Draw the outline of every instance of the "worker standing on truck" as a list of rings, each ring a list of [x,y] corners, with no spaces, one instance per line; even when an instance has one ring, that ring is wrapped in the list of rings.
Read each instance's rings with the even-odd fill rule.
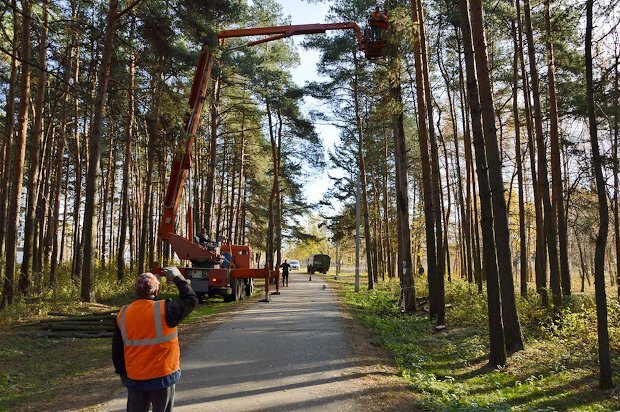
[[[290,265],[285,258],[284,264],[283,262],[280,266],[282,269],[282,285],[284,288],[284,286],[288,287],[288,283],[290,266]]]
[[[382,15],[378,6],[370,13],[368,21],[368,25],[370,26],[370,41],[376,41],[380,40],[381,30],[380,25]]]
[[[151,273],[144,273],[138,276],[135,286],[138,299],[120,309],[113,336],[112,353],[115,372],[120,375],[122,383],[128,389],[127,412],[147,411],[152,403],[153,412],[168,412],[173,410],[175,386],[181,375],[180,364],[180,350],[176,326],[195,309],[198,303],[198,298],[191,286],[176,267],[167,267],[162,269],[168,283],[174,283],[179,290],[180,300],[157,300],[160,282],[157,276]]]

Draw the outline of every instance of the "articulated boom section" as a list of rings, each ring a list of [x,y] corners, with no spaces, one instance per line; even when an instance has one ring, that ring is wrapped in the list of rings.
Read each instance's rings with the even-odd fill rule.
[[[324,33],[329,30],[355,30],[358,44],[358,50],[364,50],[363,40],[360,28],[356,23],[350,22],[344,23],[314,24],[277,26],[261,28],[248,28],[242,29],[224,30],[219,33],[218,38],[222,39],[227,38],[231,38],[266,35],[271,35],[273,36],[250,42],[246,45],[251,46],[271,41],[296,35]]]
[[[202,51],[196,71],[190,95],[189,101],[190,111],[186,114],[185,125],[185,144],[175,155],[172,165],[171,174],[164,201],[164,208],[159,233],[161,239],[166,240],[169,234],[174,233],[179,204],[183,192],[183,188],[187,173],[191,166],[191,155],[195,137],[205,99],[213,63],[213,58],[211,53],[206,50]]]

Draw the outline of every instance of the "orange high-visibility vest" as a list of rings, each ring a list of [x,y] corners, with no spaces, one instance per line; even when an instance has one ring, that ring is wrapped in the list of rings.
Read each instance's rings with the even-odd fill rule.
[[[377,25],[382,28],[387,28],[388,26],[388,19],[386,14],[385,13],[381,13],[380,17],[379,17]]]
[[[117,316],[117,323],[121,332],[124,345],[124,356],[127,375],[132,380],[147,380],[166,376],[180,369],[180,350],[177,333],[177,328],[172,328],[167,325],[165,318],[165,302],[146,299],[140,299],[122,307]]]

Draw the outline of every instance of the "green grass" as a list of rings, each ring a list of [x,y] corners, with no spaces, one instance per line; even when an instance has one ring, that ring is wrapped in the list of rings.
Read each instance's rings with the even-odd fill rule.
[[[511,356],[506,367],[499,370],[487,366],[488,332],[485,300],[468,284],[458,281],[446,285],[446,301],[454,306],[447,309],[446,331],[435,334],[427,313],[408,315],[401,313],[398,306],[398,283],[394,281],[377,284],[375,290],[354,293],[352,277],[344,275],[339,282],[342,286],[340,292],[359,318],[375,334],[381,345],[391,352],[401,372],[421,399],[417,406],[425,410],[450,411],[607,411],[620,409],[620,396],[617,391],[602,391],[597,388],[598,371],[596,337],[596,319],[592,297],[581,296],[569,298],[558,320],[548,311],[541,307],[537,298],[519,299],[519,313],[526,341],[526,349]],[[616,302],[609,302],[609,317],[613,370],[618,382],[620,369],[620,308]],[[424,284],[417,296],[426,296]]]

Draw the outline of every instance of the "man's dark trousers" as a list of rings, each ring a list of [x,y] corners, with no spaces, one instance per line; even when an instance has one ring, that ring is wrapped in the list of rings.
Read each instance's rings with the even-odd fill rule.
[[[146,391],[128,391],[127,412],[147,412],[151,403],[153,407],[153,412],[172,412],[174,403],[175,385],[158,390]]]

